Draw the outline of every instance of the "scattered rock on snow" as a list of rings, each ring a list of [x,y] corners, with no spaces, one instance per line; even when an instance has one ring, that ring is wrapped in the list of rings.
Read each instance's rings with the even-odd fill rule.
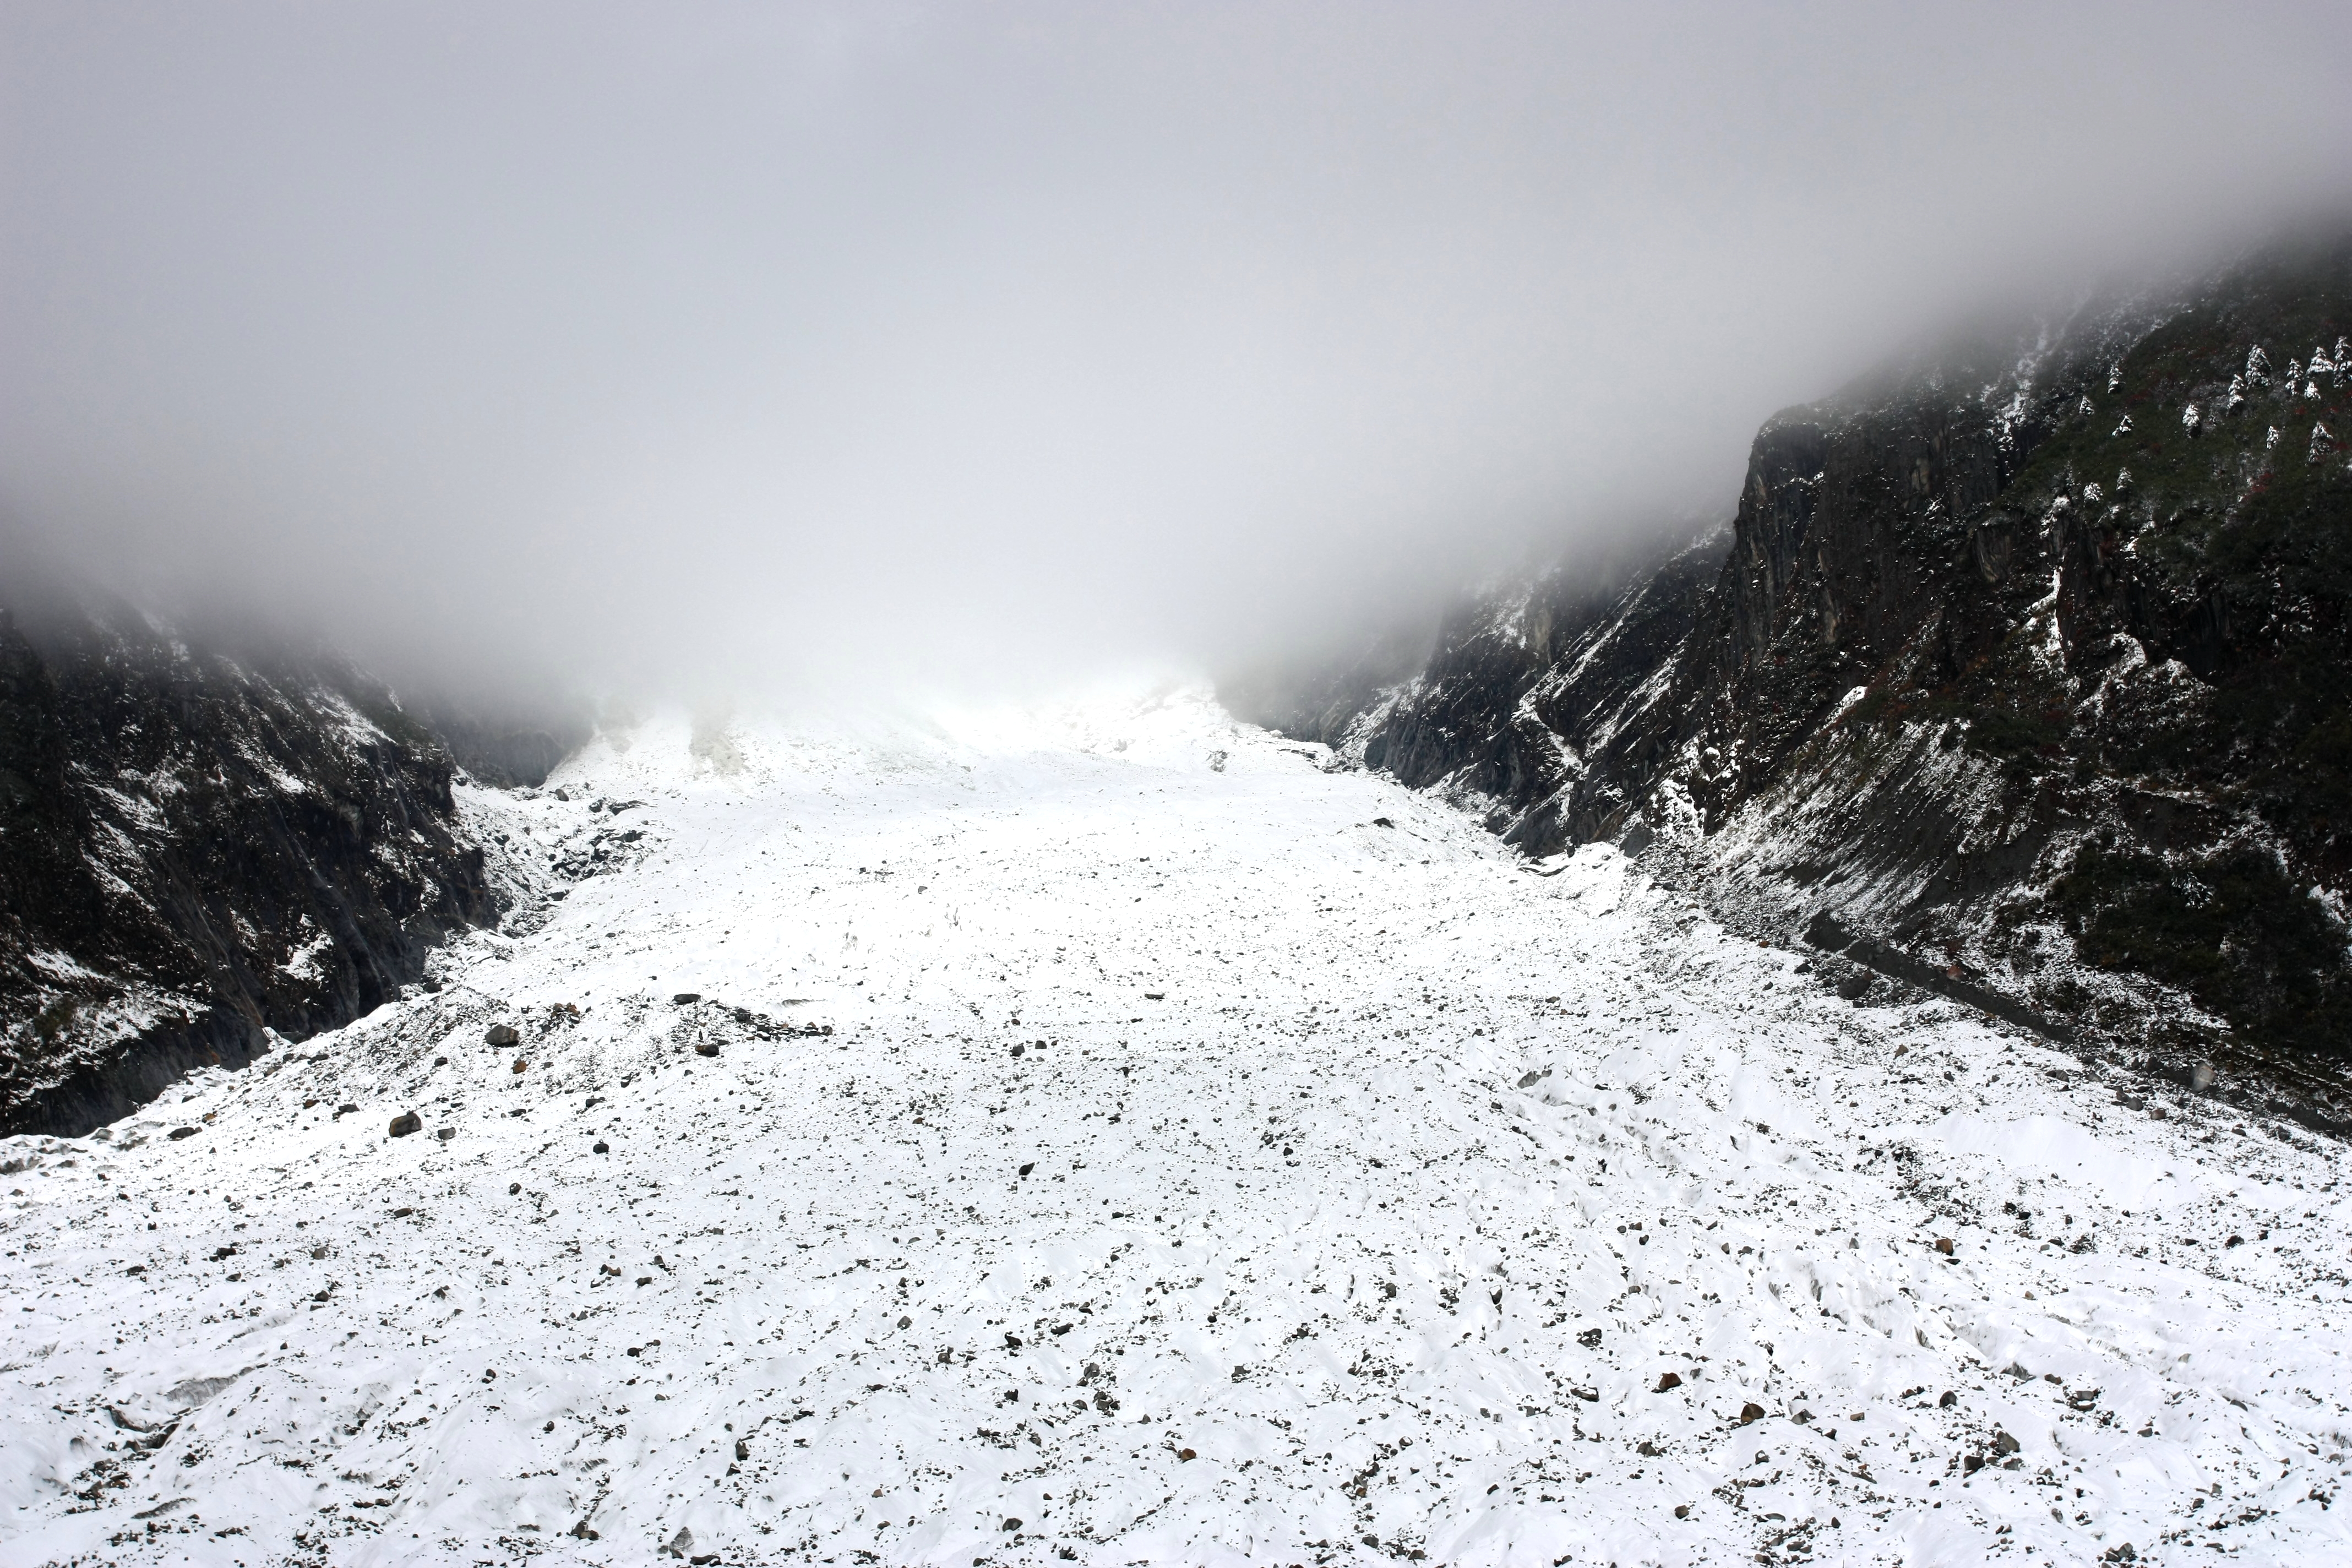
[[[485,1042],[489,1047],[499,1048],[511,1047],[520,1042],[520,1032],[510,1024],[499,1023],[491,1026],[485,1033]]]
[[[389,1125],[389,1134],[395,1138],[406,1136],[421,1130],[423,1125],[421,1118],[416,1112],[409,1111],[394,1118]]]

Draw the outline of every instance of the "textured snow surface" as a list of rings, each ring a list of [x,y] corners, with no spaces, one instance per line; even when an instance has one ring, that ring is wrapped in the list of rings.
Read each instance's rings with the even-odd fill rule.
[[[543,915],[447,953],[442,985],[236,1075],[212,1073],[94,1140],[7,1142],[0,1353],[0,1561],[388,1563],[515,1560],[910,1563],[2050,1563],[2346,1561],[2346,1233],[2333,1145],[2130,1085],[1947,1007],[1855,1010],[1796,972],[1801,957],[1732,939],[1601,846],[1532,867],[1442,805],[1234,723],[1198,692],[992,718],[826,731],[652,721],[565,764],[570,798],[467,797],[514,876],[554,861],[600,867]]]

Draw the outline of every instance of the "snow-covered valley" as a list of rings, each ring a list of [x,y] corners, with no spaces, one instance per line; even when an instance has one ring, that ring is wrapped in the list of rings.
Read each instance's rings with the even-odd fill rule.
[[[1801,954],[1732,936],[1601,846],[1532,865],[1446,805],[1230,720],[1200,691],[856,732],[658,721],[592,742],[538,793],[469,792],[465,807],[507,885],[562,893],[440,954],[427,991],[236,1073],[210,1072],[91,1140],[8,1139],[0,1218],[0,1559],[11,1563],[798,1562],[1632,1563],[2325,1561],[2352,1558],[2337,1500],[2352,1420],[2347,1205],[2336,1145],[2100,1068],[1950,1006],[1855,1008],[1813,983]]]

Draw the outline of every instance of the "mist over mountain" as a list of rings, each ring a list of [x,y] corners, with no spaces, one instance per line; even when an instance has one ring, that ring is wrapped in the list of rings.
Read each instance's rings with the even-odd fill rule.
[[[1126,667],[1248,665],[1431,612],[1477,581],[1729,503],[1753,427],[1989,300],[2073,297],[2111,268],[2139,276],[2244,244],[2342,190],[2352,124],[2339,77],[2352,26],[2330,6],[2087,8],[1990,6],[1958,19],[1852,5],[1580,14],[1548,7],[693,7],[657,17],[613,6],[215,7],[198,11],[28,5],[0,29],[0,510],[12,529],[144,603],[325,636],[404,684],[776,695],[1034,685]]]
[[[2347,1562],[2352,1108],[2352,11],[2259,6],[561,5],[15,5],[0,10],[0,1562],[32,1564],[910,1564],[2157,1563]]]

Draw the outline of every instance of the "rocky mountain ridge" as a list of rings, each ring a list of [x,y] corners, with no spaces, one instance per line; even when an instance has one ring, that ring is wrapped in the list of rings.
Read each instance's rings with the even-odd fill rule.
[[[453,931],[495,921],[499,912],[482,854],[458,823],[449,751],[381,684],[338,659],[226,650],[154,624],[128,605],[60,595],[0,611],[0,1130],[79,1132],[127,1113],[193,1066],[244,1063],[279,1037],[297,1038],[351,1021],[420,978],[426,952]]]
[[[2158,1063],[2251,1055],[2283,1071],[2352,1049],[2343,896],[2352,860],[2352,242],[2284,245],[2179,290],[2095,304],[1902,364],[1762,427],[1732,518],[1615,593],[1594,594],[1570,569],[1460,608],[1417,675],[1352,701],[1303,697],[1249,715],[1463,803],[1533,856],[1606,838],[1675,869],[1757,928],[1899,955],[1901,964],[2021,1010],[2051,1033],[2130,1045]]]

